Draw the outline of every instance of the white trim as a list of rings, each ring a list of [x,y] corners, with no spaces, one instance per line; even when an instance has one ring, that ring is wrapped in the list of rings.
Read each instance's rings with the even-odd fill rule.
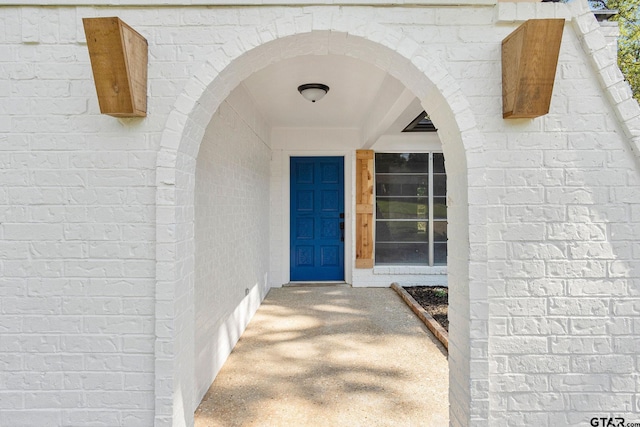
[[[434,250],[435,246],[434,241],[433,190],[433,154],[437,153],[443,154],[441,143],[438,140],[438,148],[427,150],[423,149],[404,151],[397,148],[374,151],[374,186],[373,193],[374,202],[377,202],[377,194],[375,182],[375,178],[377,174],[375,170],[375,153],[384,153],[425,153],[429,155],[428,179],[428,247],[428,265],[424,266],[398,265],[399,266],[376,265],[374,260],[373,274],[406,274],[429,275],[434,274],[436,275],[447,274],[446,266],[438,265],[434,265]],[[395,269],[391,272],[381,272],[384,270],[376,270],[376,268],[384,268],[389,267]],[[377,210],[374,209],[374,225],[377,225]],[[373,241],[377,243],[375,233],[376,227],[374,226]],[[444,273],[436,269],[439,267],[445,267]],[[434,142],[431,142],[430,146],[435,146]]]
[[[436,276],[447,275],[448,271],[446,266],[422,266],[400,265],[379,265],[373,267],[373,275],[432,275]]]
[[[301,1],[267,0],[169,0],[165,1],[151,0],[96,0],[92,1],[84,0],[56,0],[52,1],[40,0],[7,0],[1,6],[77,6],[98,7],[111,6],[118,7],[129,6],[152,7],[187,6],[198,6],[202,7],[211,6],[282,6],[301,5]],[[363,1],[355,0],[332,0],[324,1],[312,0],[303,6],[325,5],[386,6],[397,6],[401,5],[407,7],[414,6],[458,6],[462,5],[477,6],[492,6],[497,4],[498,0],[416,0],[392,2],[387,0],[367,0]]]
[[[433,152],[429,152],[428,155],[429,162],[428,167],[428,218],[428,262],[429,266],[434,266],[434,251],[435,247],[434,242],[434,222],[433,201],[434,197],[433,190],[434,192],[433,179],[434,179],[433,172]]]
[[[397,135],[384,135],[380,137],[376,143],[370,148],[376,152],[395,153],[402,153],[411,152],[415,153],[426,152],[443,152],[442,144],[439,136],[437,132],[415,132],[411,133],[404,133]]]
[[[216,341],[216,346],[215,359],[213,363],[213,378],[211,381],[216,377],[250,321],[263,301],[266,294],[261,288],[260,284],[256,284],[231,313],[220,325],[212,336]],[[196,391],[195,401],[199,403],[204,397],[210,386],[210,384]]]

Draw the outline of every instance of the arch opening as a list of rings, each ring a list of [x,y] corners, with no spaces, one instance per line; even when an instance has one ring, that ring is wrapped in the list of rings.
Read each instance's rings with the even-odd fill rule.
[[[438,129],[447,166],[449,235],[450,343],[450,396],[452,425],[465,425],[470,418],[474,388],[481,391],[483,386],[473,386],[487,379],[471,373],[470,365],[487,362],[481,356],[487,337],[475,333],[472,342],[470,330],[481,330],[484,319],[478,317],[482,310],[472,310],[487,303],[481,292],[470,292],[471,288],[486,288],[486,272],[480,252],[473,249],[482,244],[482,232],[485,221],[478,206],[482,203],[477,195],[469,201],[469,193],[482,184],[481,138],[467,104],[456,83],[446,71],[424,48],[386,28],[378,27],[375,40],[360,33],[356,19],[352,27],[336,32],[331,29],[299,29],[299,34],[288,34],[232,54],[220,63],[207,62],[186,87],[168,121],[158,159],[158,263],[156,381],[156,408],[169,406],[171,410],[157,411],[157,420],[172,418],[174,424],[191,425],[203,386],[194,379],[199,356],[197,332],[198,328],[196,285],[199,279],[198,242],[196,235],[198,217],[207,215],[197,202],[198,162],[217,157],[216,151],[205,157],[203,141],[220,126],[209,126],[217,119],[228,122],[240,119],[232,105],[250,105],[252,100],[238,91],[253,74],[271,64],[288,61],[311,53],[319,57],[334,56],[355,59],[376,68],[399,82],[431,116]],[[263,263],[247,279],[257,285],[253,288],[243,286],[233,298],[244,301],[225,313],[231,324],[219,318],[213,327],[222,328],[228,347],[209,348],[222,363],[270,285],[279,281],[275,278],[264,277],[264,252],[269,253],[273,242],[273,233],[259,236],[255,257]],[[271,138],[278,133],[254,119],[241,140],[252,140],[255,147],[259,147],[255,165],[246,169],[256,182],[262,182],[267,174],[273,181],[273,164],[264,169],[266,159],[273,151]],[[342,150],[347,164],[353,159],[354,146]],[[357,138],[362,147],[367,145],[366,131],[360,130]],[[254,217],[253,233],[265,225]],[[265,206],[269,201],[248,196],[260,206]],[[284,158],[297,150],[286,150]],[[233,209],[221,214],[233,216]]]

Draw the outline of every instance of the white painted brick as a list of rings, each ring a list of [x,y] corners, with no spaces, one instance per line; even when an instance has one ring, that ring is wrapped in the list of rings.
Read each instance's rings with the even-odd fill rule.
[[[546,312],[547,303],[545,299],[541,298],[514,298],[513,297],[503,300],[497,300],[495,304],[491,306],[490,311],[491,315],[502,316],[502,315],[509,316],[544,316]]]
[[[100,408],[105,406],[115,408],[126,409],[145,409],[153,406],[153,398],[148,393],[140,392],[127,391],[125,392],[89,392],[85,393],[86,399],[86,406],[89,408]]]
[[[60,341],[60,337],[55,335],[39,335],[31,334],[26,336],[10,335],[5,335],[0,338],[0,352],[55,352],[61,350]]]
[[[154,361],[152,355],[136,354],[99,354],[95,355],[87,354],[84,357],[84,363],[86,371],[112,371],[114,370],[126,372],[153,372]]]
[[[504,375],[500,377],[505,380],[503,381],[491,384],[491,390],[497,392],[534,392],[549,391],[549,380],[546,375],[514,374],[516,375]]]
[[[8,393],[4,393],[0,392],[0,409],[4,410],[17,409],[24,409],[24,400],[22,394]]]
[[[64,425],[89,425],[93,424],[98,425],[121,425],[120,416],[119,412],[99,410],[76,410],[63,411],[62,416],[62,421]]]
[[[572,371],[580,373],[629,373],[633,371],[634,367],[634,358],[629,355],[608,355],[597,355],[576,356],[572,358]]]
[[[19,261],[4,261],[4,272],[7,277],[61,277],[64,273],[64,264],[59,261],[37,260],[23,260]]]
[[[611,190],[611,200],[614,201],[626,203],[637,203],[637,198],[634,198],[634,187],[623,187],[619,188],[614,186]]]
[[[452,424],[485,425],[488,417],[500,425],[551,425],[583,423],[592,409],[575,397],[589,391],[603,396],[602,403],[624,410],[633,391],[619,379],[637,371],[637,360],[615,359],[627,369],[622,373],[597,373],[603,366],[585,364],[570,352],[557,356],[545,354],[562,344],[587,357],[597,356],[596,339],[632,339],[637,296],[638,242],[637,168],[625,137],[637,134],[637,113],[591,13],[574,5],[504,3],[493,6],[346,8],[316,5],[312,8],[250,7],[47,7],[5,7],[0,18],[0,75],[12,80],[0,80],[0,135],[1,165],[0,205],[0,256],[2,273],[23,277],[0,281],[0,308],[6,329],[17,336],[0,337],[0,346],[15,353],[0,353],[1,367],[39,371],[15,387],[0,424],[17,425],[153,425],[153,331],[148,327],[151,318],[188,330],[187,314],[174,323],[172,307],[154,309],[154,298],[171,301],[175,286],[195,280],[186,266],[193,261],[194,248],[186,243],[194,231],[186,225],[194,210],[186,183],[194,182],[195,158],[201,137],[180,137],[187,116],[168,115],[183,90],[191,101],[190,130],[201,135],[211,113],[232,88],[199,94],[231,60],[259,42],[313,28],[331,29],[330,44],[312,36],[303,47],[274,41],[278,49],[233,64],[238,76],[294,50],[347,52],[391,71],[420,96],[441,90],[445,99],[428,105],[452,109],[456,118],[444,117],[440,131],[450,147],[460,143],[449,129],[455,119],[463,130],[474,129],[480,137],[463,136],[468,144],[465,163],[474,170],[455,184],[471,194],[460,202],[469,217],[468,256],[474,260],[469,272],[449,271],[453,291],[473,279],[474,288],[460,298],[476,320],[459,317],[471,330],[469,349],[456,351],[454,338],[451,359],[471,367],[482,380],[465,389],[453,384]],[[541,119],[505,121],[500,117],[499,42],[517,25],[493,24],[494,12],[505,21],[560,16],[574,21],[565,28],[559,74],[551,115]],[[120,15],[150,40],[149,117],[140,121],[99,116],[80,17]],[[41,382],[53,388],[38,403],[29,396],[29,405],[51,405],[35,412],[15,411],[27,402],[23,391],[50,369],[61,372],[102,370],[123,379],[125,389],[106,394],[93,390],[79,406],[60,410],[54,403],[66,393],[56,381]],[[269,267],[265,247],[281,249],[284,240],[265,231],[260,244],[264,254],[246,253],[260,264],[260,274],[283,268],[280,252]],[[336,30],[363,35],[416,58],[417,70]],[[184,381],[194,369],[187,350],[171,361],[181,368],[175,372],[158,362],[158,385],[171,384],[166,372]],[[155,425],[172,424],[171,387],[157,389]],[[486,373],[486,366],[507,346],[531,353],[510,355],[504,361],[505,379]],[[487,350],[487,331],[503,334],[511,333],[549,340],[549,348],[506,335]],[[571,368],[583,371],[593,382],[546,381]],[[186,154],[177,161],[181,173],[154,171],[157,152],[161,166],[171,168],[175,158],[161,142]],[[354,279],[378,284],[401,275],[394,271],[387,276],[355,272]],[[228,308],[235,308],[242,297],[230,285],[220,296]],[[564,418],[534,412],[546,405],[568,413]],[[266,217],[263,229],[282,234],[283,227]],[[190,419],[193,391],[180,389]],[[157,197],[168,209],[155,215],[156,183],[163,183]],[[158,345],[158,355],[173,351],[175,340]],[[111,355],[89,353],[110,345],[120,349]],[[82,333],[71,332],[74,317],[82,318]],[[246,118],[260,135],[269,127]],[[602,48],[591,56],[580,46],[582,38],[590,48]],[[617,126],[614,116],[601,111],[614,111],[628,122]],[[432,78],[436,89],[423,85],[423,73]],[[281,183],[267,168],[265,182]],[[34,317],[52,312],[50,325]],[[15,316],[23,313],[31,320],[15,323]],[[117,337],[115,344],[99,340],[101,336]],[[155,253],[155,239],[168,243]],[[488,200],[496,205],[478,215]],[[174,279],[185,271],[188,278],[183,283]],[[611,377],[611,389],[598,389]],[[190,293],[188,286],[179,286],[182,295]],[[260,207],[269,212],[268,196]],[[174,332],[156,329],[165,338]],[[461,372],[460,384],[471,384]],[[237,84],[234,75],[223,84]],[[507,390],[519,392],[510,401]],[[198,84],[187,85],[194,73]],[[63,347],[74,352],[56,355]],[[597,69],[601,83],[592,78]]]
[[[39,316],[37,317],[25,317],[23,328],[24,332],[29,333],[33,332],[38,333],[74,333],[81,332],[82,328],[82,318],[78,317],[71,317],[49,316],[45,317]]]
[[[554,297],[549,300],[549,314],[555,315],[582,316],[600,316],[609,314],[609,304],[607,300],[590,298],[580,298]]]
[[[634,237],[640,228],[640,223],[629,223],[625,224],[611,224],[611,234],[613,239],[625,241],[630,240],[634,240]]]
[[[610,379],[609,375],[597,374],[587,376],[576,374],[565,374],[563,375],[555,375],[550,377],[550,384],[553,389],[560,391],[568,391],[583,392],[587,391],[596,392],[606,392],[610,390]]]
[[[515,223],[513,224],[501,224],[497,227],[496,240],[513,241],[519,241],[523,240],[528,241],[544,241],[545,229],[544,224],[519,224]]]
[[[510,355],[508,361],[508,367],[511,372],[532,373],[549,373],[553,374],[562,373],[570,372],[570,359],[568,356],[548,355]]]
[[[544,190],[539,188],[525,187],[517,187],[513,188],[503,188],[492,190],[488,201],[493,204],[511,205],[528,204],[540,204],[544,202],[545,195],[544,194]]]
[[[549,260],[546,265],[548,274],[552,277],[572,278],[577,277],[587,277],[598,278],[606,276],[607,266],[607,262],[593,260],[587,261],[561,261]]]
[[[614,300],[612,309],[614,315],[626,315],[637,316],[640,312],[640,300],[636,298],[630,299],[615,301]]]
[[[605,209],[596,209],[585,206],[567,206],[567,217],[571,222],[584,223],[600,222],[604,219],[611,222],[625,222],[628,217],[627,208],[620,206],[610,206]]]
[[[627,295],[627,283],[623,280],[616,279],[608,280],[598,280],[576,279],[568,280],[568,292],[570,295],[581,296],[593,296],[600,295],[604,296],[608,295],[615,296],[622,296]]]
[[[73,353],[119,353],[122,349],[122,338],[118,335],[67,335],[61,337],[61,349],[66,352]]]
[[[635,355],[639,351],[640,345],[637,339],[630,335],[628,336],[615,337],[613,340],[613,349],[615,353],[622,354],[628,354]]]
[[[24,369],[34,371],[50,372],[63,371],[80,371],[84,369],[83,356],[79,355],[65,354],[28,354],[24,356]]]
[[[513,354],[546,353],[548,348],[547,339],[544,337],[494,337],[489,344],[490,351],[494,353],[505,354]]]
[[[62,426],[62,418],[59,410],[20,411],[4,410],[3,413],[3,422],[7,425],[11,425],[15,426],[22,425],[36,425],[46,427]]]
[[[629,376],[621,375],[613,375],[609,376],[611,383],[611,390],[615,392],[632,392],[636,391],[636,383],[634,378]]]
[[[634,319],[626,318],[612,318],[607,321],[607,333],[613,336],[626,335],[632,335],[634,330],[636,329],[633,324]]]
[[[102,316],[104,317],[84,317],[85,321],[82,331],[86,333],[101,333],[105,334],[116,333],[124,335],[133,334],[141,334],[148,331],[149,327],[145,327],[145,323],[150,323],[143,318],[137,317]]]
[[[123,337],[123,344],[122,351],[126,353],[138,353],[136,354],[145,353],[153,353],[154,345],[154,341],[146,335],[142,335],[137,337],[131,336],[127,336]]]
[[[82,404],[83,400],[83,392],[71,391],[64,390],[66,391],[44,392],[31,392],[25,394],[25,409],[43,409],[55,406],[59,408],[76,408]]]
[[[526,206],[511,206],[507,207],[507,222],[529,222],[542,219],[551,222],[562,222],[565,218],[565,207],[561,205],[557,206],[546,205],[540,206]]]
[[[2,227],[4,239],[11,240],[25,241],[40,240],[61,240],[63,236],[62,225],[56,224],[2,224]]]
[[[122,415],[122,427],[134,427],[144,425],[152,425],[154,422],[154,416],[153,412],[149,411],[137,411],[125,410],[121,411]],[[160,425],[156,423],[155,425]]]
[[[41,223],[56,223],[60,222],[65,223],[73,223],[88,222],[88,214],[87,209],[81,206],[59,206],[43,205],[41,206],[31,206],[29,210],[30,214],[29,218],[32,223],[36,222]],[[60,242],[46,242],[45,245],[56,245],[60,248],[67,248],[67,250],[72,250],[78,242],[72,243],[68,246]],[[32,251],[37,247],[33,243],[30,247]]]
[[[562,410],[568,406],[568,397],[560,393],[512,393],[507,397],[508,401],[508,409],[515,411],[521,411],[525,409],[553,411]]]
[[[528,285],[529,292],[533,296],[548,296],[565,295],[565,281],[560,279],[543,278],[545,279],[538,279],[530,281]]]
[[[513,318],[510,322],[510,330],[512,334],[517,335],[565,335],[569,333],[568,319],[560,317],[556,318],[550,317],[538,317],[528,316],[521,318]]]
[[[612,343],[610,338],[604,337],[563,336],[551,338],[550,347],[551,353],[558,354],[590,354],[594,353],[601,354],[612,353]]]
[[[61,302],[60,298],[46,298],[32,297],[28,298],[18,297],[7,297],[3,299],[4,304],[2,310],[3,314],[54,314],[60,314],[61,310]]]
[[[154,383],[155,379],[153,374],[146,373],[127,373],[124,377],[124,390],[145,391],[154,391]]]
[[[562,242],[550,242],[546,243],[533,244],[527,243],[515,243],[510,246],[510,258],[521,259],[566,259],[568,251],[567,250],[566,243]]]
[[[618,393],[616,396],[608,395],[603,398],[601,393],[581,393],[581,396],[571,395],[571,409],[583,411],[621,411],[624,413],[631,411],[634,405],[634,399],[632,394],[623,395]]]
[[[606,237],[606,230],[603,224],[560,223],[553,223],[548,225],[548,237],[550,240],[585,241],[603,241]]]

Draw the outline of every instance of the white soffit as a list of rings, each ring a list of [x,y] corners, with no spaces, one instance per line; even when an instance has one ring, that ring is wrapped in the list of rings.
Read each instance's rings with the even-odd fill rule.
[[[371,64],[350,57],[333,55],[311,55],[296,57],[273,64],[255,73],[245,80],[243,84],[263,116],[272,127],[309,128],[325,127],[334,128],[360,128],[372,110],[371,105],[375,102],[379,102],[378,95],[389,81],[387,73]],[[330,90],[322,100],[312,103],[303,98],[297,91],[298,86],[307,83],[322,83],[329,86]],[[394,103],[396,99],[388,99],[389,107]]]

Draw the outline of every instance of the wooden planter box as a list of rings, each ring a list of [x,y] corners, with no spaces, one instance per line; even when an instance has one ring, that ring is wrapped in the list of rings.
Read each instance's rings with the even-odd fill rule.
[[[101,113],[117,117],[145,117],[147,108],[147,75],[148,45],[146,39],[117,17],[106,18],[83,18],[83,22],[90,58]]]

